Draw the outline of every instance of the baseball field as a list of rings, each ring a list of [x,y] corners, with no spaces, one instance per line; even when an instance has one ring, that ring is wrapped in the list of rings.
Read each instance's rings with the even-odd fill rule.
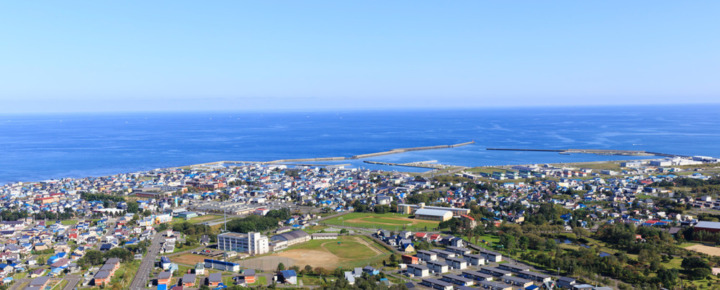
[[[329,269],[340,267],[347,269],[355,267],[378,264],[389,256],[390,252],[367,237],[361,236],[341,236],[336,240],[312,240],[301,244],[295,245],[283,251],[266,256],[249,259],[238,262],[241,266],[249,268],[262,269],[269,271],[277,269],[277,264],[281,262],[287,267],[295,265],[301,267],[307,265]]]
[[[395,213],[375,214],[377,213],[351,213],[323,221],[326,224],[351,227],[381,229],[396,231],[406,230],[413,231],[428,231],[433,230],[438,227],[439,222],[435,221],[423,220],[411,218],[407,215]]]

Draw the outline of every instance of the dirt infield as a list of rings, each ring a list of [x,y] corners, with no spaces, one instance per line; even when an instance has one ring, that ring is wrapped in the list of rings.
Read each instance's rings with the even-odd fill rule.
[[[238,262],[241,266],[249,268],[262,269],[268,271],[276,270],[278,263],[283,263],[285,267],[309,265],[313,267],[322,267],[328,269],[335,268],[341,266],[347,266],[347,263],[352,263],[375,257],[379,257],[385,253],[380,250],[369,242],[359,237],[345,237],[339,241],[337,240],[324,241],[310,248],[288,250],[263,257],[253,258]]]
[[[178,256],[170,257],[171,261],[176,263],[190,265],[194,265],[200,262],[204,262],[205,259],[208,259],[208,257],[200,255],[192,254],[185,254]]]
[[[720,256],[720,248],[718,247],[714,247],[702,245],[695,245],[691,246],[686,248],[686,249],[706,254],[713,256]]]
[[[297,249],[283,252],[278,254],[279,257],[284,257],[292,259],[299,262],[298,263],[310,265],[314,267],[334,268],[338,263],[341,259],[337,256],[329,252],[325,251],[317,250]]]
[[[263,257],[254,258],[236,262],[242,267],[252,269],[261,269],[264,271],[273,271],[277,270],[277,265],[282,262],[286,268],[296,265],[295,261],[292,259],[287,257],[273,256],[265,256]],[[305,266],[303,265],[297,265],[300,266]]]

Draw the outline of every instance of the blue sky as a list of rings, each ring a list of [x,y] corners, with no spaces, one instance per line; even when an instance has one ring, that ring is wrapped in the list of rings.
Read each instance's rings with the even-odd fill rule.
[[[506,106],[555,106],[637,104],[720,103],[720,1],[243,1],[3,1],[0,7],[0,113],[43,112],[219,110],[302,110],[487,107]]]

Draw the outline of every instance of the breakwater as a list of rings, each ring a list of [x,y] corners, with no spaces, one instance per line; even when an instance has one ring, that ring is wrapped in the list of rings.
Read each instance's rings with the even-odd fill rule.
[[[413,151],[432,150],[437,149],[454,148],[468,145],[476,143],[475,141],[467,142],[449,145],[441,145],[420,147],[402,148],[394,149],[387,151],[366,154],[356,155],[348,158],[351,159],[361,159],[379,156],[386,155],[395,154]]]
[[[382,162],[376,161],[364,160],[363,162],[365,163],[378,165],[393,166],[411,167],[431,169],[443,169],[448,167],[447,165],[439,164],[438,165],[436,160],[428,161],[413,162],[405,163],[400,163]]]
[[[401,148],[394,149],[387,151],[372,153],[356,155],[348,157],[326,157],[310,158],[288,159],[284,159],[268,161],[219,161],[199,164],[191,165],[189,166],[196,167],[221,166],[225,164],[261,164],[265,165],[304,162],[314,162],[335,161],[352,160],[369,158],[379,156],[409,152],[414,151],[430,150],[452,148],[470,145],[475,143],[475,140],[467,142],[448,145],[440,145],[419,147]]]
[[[637,150],[620,150],[598,149],[531,149],[509,148],[486,148],[486,150],[503,151],[518,151],[541,152],[554,152],[562,154],[570,154],[574,153],[587,154],[605,155],[628,156],[651,156],[674,157],[688,157],[683,155],[670,154]]]

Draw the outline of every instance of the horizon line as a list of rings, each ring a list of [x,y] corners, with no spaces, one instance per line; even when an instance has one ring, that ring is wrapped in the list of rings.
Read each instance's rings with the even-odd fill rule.
[[[720,101],[716,102],[680,103],[625,104],[583,104],[579,105],[569,104],[529,105],[498,105],[459,107],[461,106],[434,107],[389,107],[385,108],[371,107],[364,107],[350,108],[346,107],[326,108],[295,108],[291,109],[285,108],[272,109],[268,108],[230,109],[202,109],[198,110],[186,109],[170,109],[166,110],[160,109],[138,110],[106,110],[84,111],[32,111],[10,112],[0,112],[0,115],[70,115],[117,114],[152,113],[166,114],[169,113],[319,113],[342,112],[411,112],[444,111],[463,111],[499,109],[503,110],[510,109],[532,109],[537,108],[541,109],[584,108],[621,108],[644,107],[692,106],[716,106],[720,105]]]

